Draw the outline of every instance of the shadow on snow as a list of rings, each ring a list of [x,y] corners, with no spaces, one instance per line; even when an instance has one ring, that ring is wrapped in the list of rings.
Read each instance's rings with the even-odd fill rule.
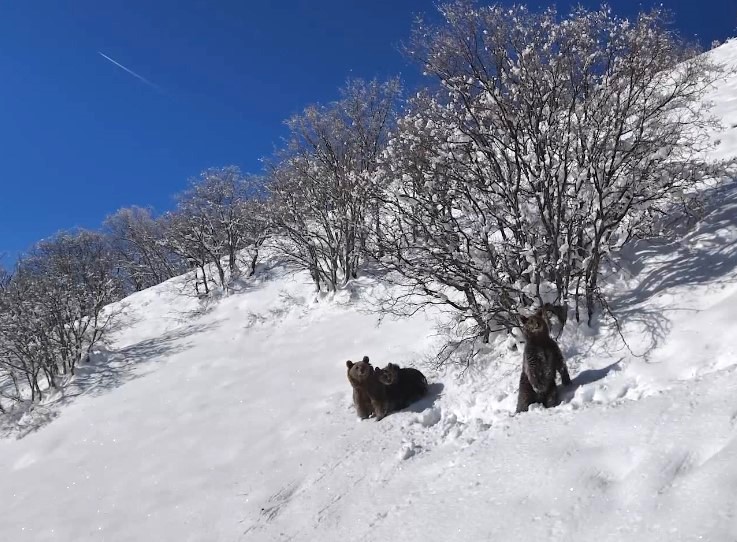
[[[673,240],[643,240],[621,255],[624,262],[629,261],[629,270],[641,280],[632,290],[611,296],[610,306],[623,325],[638,324],[644,329],[647,337],[647,347],[639,355],[645,356],[659,345],[671,330],[671,321],[661,308],[647,306],[653,299],[672,288],[710,284],[720,285],[733,280],[730,276],[737,270],[737,236],[734,229],[737,224],[737,180],[731,180],[712,190],[706,196],[707,210],[700,221]],[[687,310],[675,308],[667,308],[668,311]],[[644,262],[656,262],[646,266]]]
[[[55,419],[63,407],[81,396],[100,396],[130,381],[146,375],[152,366],[161,362],[173,355],[189,349],[190,343],[186,339],[214,327],[219,322],[214,322],[207,324],[187,325],[155,338],[144,340],[117,350],[98,350],[91,355],[89,362],[83,363],[76,369],[75,374],[66,384],[49,394],[43,402],[36,404],[24,403],[0,418],[0,438],[6,438],[11,436],[20,439],[40,429]]]

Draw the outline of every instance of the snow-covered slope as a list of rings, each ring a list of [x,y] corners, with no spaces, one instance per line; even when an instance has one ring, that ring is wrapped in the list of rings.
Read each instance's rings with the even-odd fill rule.
[[[570,323],[560,340],[574,380],[561,407],[513,416],[521,357],[501,340],[469,371],[426,372],[432,382],[430,395],[420,403],[378,422],[355,418],[344,362],[368,354],[375,362],[419,366],[436,349],[436,314],[421,313],[407,320],[382,319],[368,309],[382,285],[364,278],[334,298],[316,301],[307,277],[270,262],[241,290],[205,307],[186,295],[181,277],[121,301],[118,329],[108,342],[109,350],[96,356],[62,398],[38,408],[19,432],[0,440],[0,540],[167,540],[407,540],[737,540],[737,183],[729,181],[713,191],[705,219],[676,240],[634,247],[609,274],[609,286],[629,349],[612,326],[593,331]],[[725,125],[719,157],[737,153],[737,76],[718,86],[712,97]],[[714,51],[721,61],[737,58],[737,40]]]

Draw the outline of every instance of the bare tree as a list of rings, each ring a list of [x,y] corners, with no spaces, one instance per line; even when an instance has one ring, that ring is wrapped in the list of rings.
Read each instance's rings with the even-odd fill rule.
[[[272,235],[272,223],[268,216],[268,204],[264,194],[259,194],[259,198],[251,197],[242,203],[241,210],[242,216],[239,246],[241,255],[248,267],[250,276],[255,274],[262,246]],[[259,179],[259,187],[264,187],[263,182]]]
[[[130,283],[129,290],[138,291],[158,284],[183,273],[187,269],[184,260],[166,247],[164,236],[165,231],[161,221],[154,218],[150,210],[134,206],[120,209],[106,218],[104,225],[105,232],[109,238],[113,252],[117,257],[117,264],[126,282]]]
[[[22,389],[20,380],[26,373],[18,360],[13,357],[12,342],[8,334],[9,328],[8,324],[12,314],[7,311],[8,303],[8,292],[11,280],[11,276],[4,268],[0,268],[0,309],[3,309],[0,313],[0,413],[5,413],[6,409],[2,402],[7,399],[11,404],[22,401]]]
[[[195,288],[199,294],[199,285],[203,286],[204,294],[209,294],[209,267],[213,266],[216,271],[216,282],[222,289],[227,289],[229,282],[240,274],[239,253],[244,250],[249,253],[251,273],[255,270],[259,250],[270,232],[264,214],[263,199],[264,195],[263,182],[259,177],[241,175],[239,168],[231,167],[205,170],[179,198],[176,211],[165,216],[164,220],[167,230],[167,246],[195,268]]]
[[[210,295],[210,284],[212,280],[210,276],[210,262],[217,260],[217,265],[223,281],[225,280],[223,267],[220,261],[222,255],[211,243],[213,236],[208,223],[200,217],[179,211],[175,212],[169,212],[161,218],[166,231],[165,238],[167,247],[187,262],[189,268],[193,271],[192,280],[196,295]]]
[[[45,378],[47,387],[55,388],[59,385],[58,376],[73,375],[78,364],[87,357],[92,347],[101,339],[114,313],[105,307],[120,297],[121,290],[115,276],[115,260],[105,237],[100,233],[82,230],[62,233],[41,242],[28,254],[20,258],[13,275],[0,282],[0,364],[11,374],[20,397],[19,379],[24,379],[32,400],[40,399],[42,394],[41,377]]]
[[[313,105],[287,122],[290,132],[287,146],[271,166],[269,187],[271,198],[269,213],[275,226],[282,235],[277,247],[296,264],[310,271],[318,291],[324,288],[331,291],[357,276],[370,229],[378,222],[377,188],[375,173],[379,156],[385,146],[389,130],[393,124],[395,108],[400,91],[399,81],[394,79],[385,83],[351,80],[343,90],[341,99],[326,106]]]

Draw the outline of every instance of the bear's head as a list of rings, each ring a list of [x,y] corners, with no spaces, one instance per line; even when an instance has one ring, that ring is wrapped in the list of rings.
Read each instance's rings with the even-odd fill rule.
[[[351,384],[361,386],[369,382],[374,376],[374,370],[369,361],[368,356],[364,356],[363,360],[358,362],[346,361],[347,371],[348,378]]]
[[[531,316],[527,317],[523,315],[520,315],[520,321],[522,325],[522,331],[526,337],[542,337],[549,336],[549,330],[547,322],[543,314],[543,310],[541,308]]]
[[[396,383],[398,379],[399,372],[399,368],[396,364],[390,363],[383,369],[377,367],[375,370],[375,373],[381,383],[388,386]]]

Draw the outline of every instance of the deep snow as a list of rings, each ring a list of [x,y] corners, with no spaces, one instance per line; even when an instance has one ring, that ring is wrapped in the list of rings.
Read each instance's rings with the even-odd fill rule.
[[[437,349],[436,313],[421,313],[406,320],[378,319],[370,304],[384,285],[366,278],[334,297],[316,300],[306,275],[292,274],[272,260],[238,291],[206,306],[186,295],[182,277],[120,301],[117,330],[64,394],[24,418],[0,443],[0,540],[197,540],[443,540],[737,540],[737,183],[730,181],[711,191],[706,217],[673,239],[633,246],[608,273],[608,284],[628,347],[609,323],[595,331],[570,323],[560,341],[574,380],[561,407],[513,416],[521,355],[501,336],[473,370],[434,372],[421,365]],[[431,382],[431,394],[421,402],[380,422],[355,418],[344,362],[366,354],[379,365],[391,361],[423,368]],[[737,77],[733,75],[711,95],[726,127],[716,157],[737,156]],[[722,62],[737,59],[737,41],[729,42],[714,52]]]

